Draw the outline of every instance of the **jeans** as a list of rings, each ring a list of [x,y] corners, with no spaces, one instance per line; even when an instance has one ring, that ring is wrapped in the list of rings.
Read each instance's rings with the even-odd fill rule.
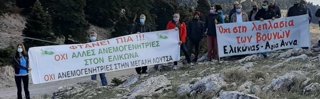
[[[107,84],[107,80],[105,74],[106,73],[101,73],[99,74],[100,76],[101,81],[102,85],[102,86],[106,86]],[[97,74],[93,74],[95,75],[91,75],[91,80],[97,80]]]
[[[188,63],[191,63],[190,55],[189,55],[187,47],[185,44],[181,44],[180,49],[180,51],[181,49],[184,54]],[[174,65],[177,65],[179,63],[176,61],[175,60]]]
[[[194,53],[194,60],[193,58],[192,62],[197,62],[199,53],[200,45],[200,41],[202,40],[191,40],[190,38],[189,43],[189,47],[190,51],[189,49],[190,53],[191,56],[191,53]]]
[[[24,90],[26,99],[30,99],[30,95],[28,87],[28,82],[29,84],[28,79],[29,81],[29,76],[27,75],[25,76],[15,76],[15,80],[17,88],[17,95],[18,99],[22,99],[22,89],[21,82],[23,82]]]
[[[142,66],[144,67],[139,67],[135,68],[135,69],[138,75],[139,74],[146,74],[147,72],[147,66]]]

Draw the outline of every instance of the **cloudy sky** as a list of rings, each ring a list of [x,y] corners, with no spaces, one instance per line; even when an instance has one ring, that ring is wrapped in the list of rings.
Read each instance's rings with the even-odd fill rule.
[[[316,5],[318,5],[316,4],[320,5],[320,0],[306,0],[310,2],[311,2]]]

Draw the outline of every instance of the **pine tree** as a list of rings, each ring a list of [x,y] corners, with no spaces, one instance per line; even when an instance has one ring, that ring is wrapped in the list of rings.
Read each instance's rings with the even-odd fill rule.
[[[36,1],[32,9],[32,11],[30,15],[27,19],[27,22],[26,27],[23,31],[24,36],[29,37],[46,40],[53,41],[55,41],[55,37],[53,33],[52,32],[52,28],[51,18],[49,14],[43,10],[43,6],[42,8],[40,1]],[[39,41],[36,41],[28,39],[25,39],[24,41],[26,46],[28,47],[37,46],[42,46],[50,44],[48,43],[43,42]]]
[[[86,0],[43,0],[40,2],[44,2],[45,5],[47,10],[48,10],[50,15],[52,16],[53,30],[56,35],[65,37],[65,43],[67,43],[69,39],[76,40],[74,41],[81,42],[86,42],[87,40],[87,35],[86,31],[87,31],[89,27],[89,23],[85,20],[85,16],[84,9],[86,5]]]
[[[200,12],[204,15],[208,15],[210,10],[210,2],[207,0],[198,0],[197,3],[197,5],[196,10]]]

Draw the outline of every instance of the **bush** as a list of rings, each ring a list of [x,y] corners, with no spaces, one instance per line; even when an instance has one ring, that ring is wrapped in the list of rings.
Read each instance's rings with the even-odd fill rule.
[[[248,78],[247,76],[249,75],[245,73],[247,72],[241,70],[237,68],[231,68],[226,70],[223,72],[223,73],[225,77],[225,81],[228,82],[235,82],[239,84],[240,83],[241,83],[245,82]]]
[[[114,85],[117,86],[123,83],[124,81],[121,80],[117,78],[113,78],[111,82],[112,83],[116,84]]]
[[[0,50],[0,66],[10,65],[15,52],[13,49],[15,48],[13,47],[7,47],[9,48],[1,49]]]

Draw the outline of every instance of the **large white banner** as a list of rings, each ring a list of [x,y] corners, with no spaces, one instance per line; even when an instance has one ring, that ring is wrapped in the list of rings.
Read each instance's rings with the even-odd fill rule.
[[[138,67],[158,64],[171,62],[175,61],[180,60],[179,35],[178,30],[166,30],[164,31],[160,31],[145,33],[136,34],[124,36],[106,40],[83,44],[64,45],[52,46],[36,47],[30,48],[28,53],[29,57],[30,65],[32,69],[31,73],[33,82],[35,84],[43,83],[61,80],[101,73],[121,70]]]
[[[222,57],[238,55],[250,54],[266,52],[275,51],[275,50],[291,48],[300,47],[311,47],[311,39],[309,28],[309,20],[307,15],[301,15],[303,16],[290,17],[273,20],[256,21],[250,22],[236,23],[220,24],[216,26],[217,30],[217,37],[218,43],[219,57]]]

